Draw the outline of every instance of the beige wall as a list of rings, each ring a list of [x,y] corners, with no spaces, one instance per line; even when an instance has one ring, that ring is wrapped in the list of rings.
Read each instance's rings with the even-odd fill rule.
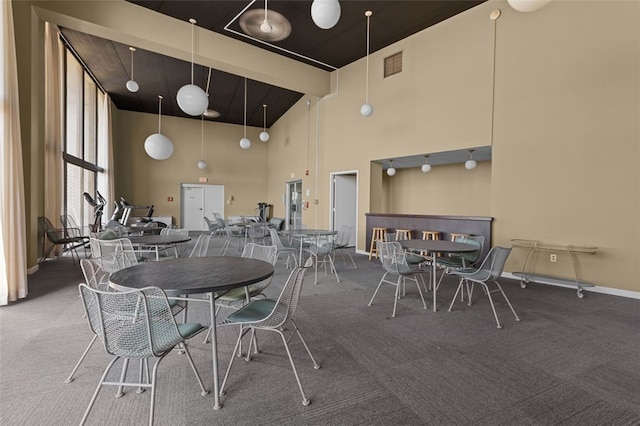
[[[209,183],[224,183],[238,200],[226,214],[246,214],[259,200],[273,203],[275,216],[285,216],[281,200],[286,180],[303,178],[303,191],[310,190],[311,208],[303,214],[303,222],[311,226],[328,226],[329,173],[357,169],[359,181],[358,248],[364,250],[366,211],[494,216],[493,243],[507,246],[512,238],[530,238],[557,244],[589,244],[601,247],[597,255],[580,259],[584,278],[601,286],[640,291],[635,274],[636,253],[640,252],[640,151],[640,81],[640,3],[636,1],[555,1],[534,13],[518,13],[501,0],[488,2],[371,55],[370,102],[376,107],[373,117],[362,118],[358,111],[364,100],[364,59],[335,72],[333,92],[318,104],[318,97],[306,96],[272,127],[268,147],[260,146],[255,129],[252,149],[245,153],[236,146],[241,134],[240,126],[211,127],[212,134],[225,145],[222,157],[230,165],[221,176],[213,167]],[[164,202],[171,191],[176,196],[180,182],[194,182],[201,174],[195,166],[199,156],[199,124],[196,120],[165,119],[162,127],[176,143],[176,152],[165,168],[144,156],[141,143],[156,127],[155,116],[120,111],[114,114],[119,176],[116,190],[138,203],[156,203],[158,215],[178,216],[178,205]],[[31,49],[24,51],[24,40],[18,40],[22,112],[32,120],[22,123],[28,188],[29,222],[34,222],[41,209],[43,181],[38,172],[41,161],[41,100],[40,27],[27,6],[16,6],[18,37],[29,37]],[[452,165],[424,176],[418,171],[401,171],[391,180],[371,160],[481,146],[491,144],[493,23],[487,17],[495,7],[503,13],[497,24],[493,159],[470,172]],[[383,80],[381,74],[383,57],[403,50],[403,73]],[[556,266],[540,257],[535,266],[538,271],[571,276],[570,266],[561,256]],[[514,251],[506,268],[511,272],[520,268],[522,252]],[[35,238],[29,233],[31,261]],[[103,28],[117,25],[104,18]],[[460,192],[470,202],[460,203]]]
[[[320,105],[317,220],[320,226],[328,225],[328,174],[333,171],[359,170],[359,225],[358,248],[364,250],[366,211],[494,216],[493,244],[509,245],[512,238],[529,238],[552,244],[585,244],[599,246],[598,255],[579,258],[583,278],[602,286],[640,291],[634,271],[635,255],[640,249],[640,189],[639,148],[640,2],[554,2],[534,13],[517,13],[504,2],[488,2],[372,55],[370,59],[371,74],[370,99],[376,110],[370,119],[359,116],[359,107],[364,101],[364,59],[339,70],[339,89]],[[468,172],[460,165],[434,169],[426,176],[417,170],[401,171],[391,179],[370,164],[372,160],[487,145],[491,143],[491,117],[493,22],[488,19],[489,12],[498,6],[503,12],[497,24],[495,104],[493,159]],[[287,140],[305,139],[306,126],[296,130],[294,123],[307,122],[304,110],[294,108],[274,126],[273,135],[285,132]],[[551,264],[545,256],[537,257],[535,270],[572,277],[570,261],[560,254],[558,264]],[[403,50],[403,73],[384,80],[381,76],[382,58]],[[274,161],[270,144],[270,165],[297,162],[299,151],[278,146],[279,159]],[[506,268],[510,271],[520,270],[524,253],[515,249]],[[269,169],[269,194],[279,191],[283,183]]]
[[[173,216],[175,225],[180,225],[180,183],[199,183],[199,177],[208,178],[207,184],[225,185],[225,199],[232,195],[234,200],[225,206],[225,215],[254,215],[258,202],[264,201],[266,194],[267,163],[265,159],[267,154],[267,146],[258,139],[260,129],[247,126],[247,135],[253,143],[249,150],[240,149],[239,141],[243,136],[243,126],[204,121],[204,159],[209,165],[204,171],[196,166],[201,157],[201,120],[162,116],[162,133],[172,140],[174,147],[173,155],[165,160],[154,160],[144,152],[144,141],[148,136],[158,131],[158,115],[115,110],[113,116],[115,165],[116,169],[116,197],[123,197],[134,205],[155,205],[155,216]],[[212,220],[212,212],[204,212]],[[167,201],[168,197],[173,197],[173,202]]]

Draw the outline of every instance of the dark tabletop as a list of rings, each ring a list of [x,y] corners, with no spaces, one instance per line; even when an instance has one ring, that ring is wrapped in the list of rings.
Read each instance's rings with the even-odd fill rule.
[[[280,234],[287,235],[299,236],[316,235],[330,235],[335,234],[338,232],[333,230],[319,229],[291,229],[279,231]]]
[[[182,258],[155,262],[142,263],[113,273],[110,277],[111,287],[118,290],[137,289],[152,286],[159,287],[169,295],[191,294],[223,291],[256,283],[264,280],[272,276],[274,272],[272,265],[267,262],[248,258],[216,256],[214,257]]]
[[[151,235],[133,236],[126,236],[133,244],[158,245],[164,245],[181,243],[189,241],[191,238],[187,236],[173,235]]]
[[[411,250],[449,253],[454,253],[469,252],[478,250],[478,247],[469,244],[440,240],[404,240],[398,241],[403,248]]]

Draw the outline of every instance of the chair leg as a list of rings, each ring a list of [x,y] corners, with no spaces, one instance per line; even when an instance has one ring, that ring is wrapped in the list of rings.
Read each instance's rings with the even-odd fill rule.
[[[290,341],[293,336],[293,335],[297,333],[306,350],[312,361],[315,369],[319,369],[321,366],[317,363],[312,354],[297,325],[293,320],[294,319],[290,319],[291,324],[292,323],[294,327],[294,331],[291,335],[287,341],[288,342]]]
[[[107,366],[103,374],[91,399],[82,419],[81,418],[80,426],[84,425],[91,410],[94,404],[100,390],[109,372],[115,363],[120,357],[115,357]]]
[[[125,381],[129,361],[128,357],[123,360],[123,366],[120,379],[120,383],[124,383]],[[118,386],[118,390],[115,396],[117,398],[121,398],[124,394],[124,387],[122,384]]]
[[[521,320],[518,316],[516,312],[510,302],[499,283],[496,281],[494,281],[505,300],[510,308],[517,322]]]
[[[234,361],[236,357],[235,355],[237,352],[242,338],[250,329],[242,327],[232,353],[229,364],[224,377],[222,383],[220,387],[220,395],[224,395],[224,388],[230,372]]]
[[[465,281],[464,278],[460,278],[458,287],[457,288],[453,298],[449,307],[448,311],[451,311],[454,304],[456,300],[457,296],[460,291],[462,286],[463,286]]]
[[[397,300],[400,298],[400,289],[402,278],[403,277],[399,276],[396,284],[396,288],[393,308],[392,317],[395,317],[396,315]]]
[[[417,278],[418,277],[414,277],[421,299],[422,300],[424,309],[427,309],[427,306],[422,292],[418,281]],[[417,274],[420,275],[421,277],[421,274]]]
[[[497,328],[501,330],[502,326],[499,321],[491,295],[491,291],[490,293],[488,286],[484,283],[481,283],[487,295],[497,324]]]
[[[296,379],[298,385],[303,398],[302,403],[304,406],[308,406],[310,404],[310,400],[306,397],[294,363],[287,343],[287,340],[282,332],[276,329],[272,330],[276,332],[281,336],[283,342],[289,359]]]
[[[91,341],[84,351],[77,363],[68,377],[65,381],[65,383],[69,383],[73,381],[75,377],[73,377],[80,365],[83,361],[89,351],[96,340],[98,336],[94,334],[94,335]]]
[[[185,354],[190,365],[195,375],[201,390],[201,395],[204,396],[208,394],[209,392],[205,387],[201,378],[197,370],[190,353],[187,347],[186,343],[183,342],[182,346]]]
[[[369,303],[368,302],[368,306],[372,306],[371,305],[377,293],[385,279],[385,278],[388,273],[389,272],[385,272],[385,273],[381,279]]]
[[[337,273],[334,262],[331,256],[332,255],[328,255],[329,262],[334,274],[335,274],[337,282],[340,283],[340,280]]]

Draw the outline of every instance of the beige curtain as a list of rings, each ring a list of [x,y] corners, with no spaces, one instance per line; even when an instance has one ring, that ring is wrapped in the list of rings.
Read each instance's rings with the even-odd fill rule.
[[[112,141],[111,120],[111,102],[109,96],[100,94],[102,100],[98,104],[98,112],[99,116],[98,121],[98,152],[99,166],[103,168],[106,172],[98,174],[98,188],[108,204],[104,207],[102,222],[106,224],[111,216],[114,207],[112,200],[115,200],[114,187],[113,145]]]
[[[56,25],[46,22],[45,27],[45,80],[45,117],[44,140],[44,177],[46,175],[44,193],[44,215],[53,223],[56,228],[61,227],[60,216],[63,211],[62,205],[63,197],[63,159],[62,154],[63,132],[63,110],[64,106],[62,93],[63,83],[63,50],[59,36],[59,31]],[[51,255],[56,256],[61,254],[62,246],[56,246]]]
[[[24,176],[22,162],[22,147],[20,127],[17,68],[12,9],[12,1],[3,1],[0,11],[2,24],[0,49],[2,54],[0,97],[2,101],[2,109],[0,113],[0,132],[2,136],[0,151],[0,305],[7,305],[8,303],[27,296],[26,226],[25,221],[26,216],[24,194]]]

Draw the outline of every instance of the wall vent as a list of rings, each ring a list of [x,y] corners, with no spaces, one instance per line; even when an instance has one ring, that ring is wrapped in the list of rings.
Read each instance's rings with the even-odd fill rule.
[[[384,59],[384,78],[388,77],[401,72],[402,70],[402,51],[392,55]]]

